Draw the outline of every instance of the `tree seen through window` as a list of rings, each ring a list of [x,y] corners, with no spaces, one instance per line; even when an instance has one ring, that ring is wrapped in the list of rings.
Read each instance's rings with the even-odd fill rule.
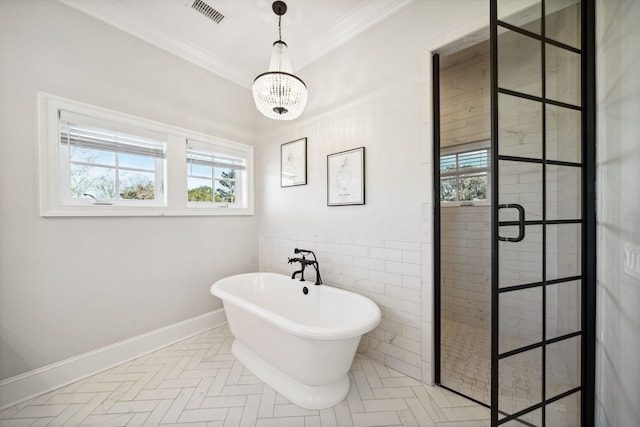
[[[488,198],[488,149],[481,149],[440,156],[440,197],[441,201],[449,202],[460,201],[486,201]]]

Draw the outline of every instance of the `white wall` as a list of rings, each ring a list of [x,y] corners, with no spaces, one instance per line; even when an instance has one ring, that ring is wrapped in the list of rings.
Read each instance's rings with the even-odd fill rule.
[[[640,425],[640,365],[637,360],[640,353],[640,281],[623,272],[623,250],[625,241],[640,245],[640,200],[638,186],[640,178],[640,53],[636,42],[640,39],[640,2],[628,0],[598,0],[597,7],[598,150],[597,155],[598,242],[597,343],[596,426],[625,426]]]
[[[43,218],[38,215],[38,156],[37,95],[38,90],[243,143],[254,144],[256,114],[249,91],[54,1],[0,1],[0,375],[3,379],[219,308],[221,304],[209,294],[209,285],[222,276],[257,269],[258,217],[138,218]]]

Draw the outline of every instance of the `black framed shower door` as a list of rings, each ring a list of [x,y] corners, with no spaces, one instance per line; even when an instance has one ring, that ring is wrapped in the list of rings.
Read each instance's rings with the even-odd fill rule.
[[[595,266],[594,157],[595,134],[590,117],[594,111],[593,40],[593,1],[538,0],[525,10],[510,12],[508,0],[490,0],[492,169],[492,268],[491,425],[576,426],[593,426],[593,409],[595,297]]]
[[[513,13],[507,0],[490,0],[491,88],[491,370],[491,425],[590,426],[594,424],[595,358],[595,7],[593,0],[538,0],[526,9]],[[439,56],[433,56],[434,183],[434,252],[435,382],[441,384],[441,357],[440,197],[438,160],[440,135]]]

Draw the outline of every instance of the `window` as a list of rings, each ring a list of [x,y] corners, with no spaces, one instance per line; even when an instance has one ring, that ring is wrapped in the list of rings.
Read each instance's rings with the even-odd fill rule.
[[[440,158],[440,196],[442,202],[489,201],[489,148],[477,148],[471,145],[465,145],[466,151],[452,151],[461,147],[443,149]]]
[[[187,141],[187,201],[195,205],[215,205],[226,207],[238,205],[242,200],[245,192],[246,172],[246,160],[241,152],[237,152],[214,144],[204,144],[198,141]]]
[[[65,111],[59,111],[61,190],[62,201],[66,203],[87,202],[108,205],[135,201],[141,204],[161,205],[163,201],[164,173],[166,135],[158,135],[152,138],[112,130],[115,126],[107,129],[86,124],[95,120]]]
[[[40,184],[41,216],[115,216],[160,215],[253,215],[253,147],[128,115],[45,94],[40,94]]]

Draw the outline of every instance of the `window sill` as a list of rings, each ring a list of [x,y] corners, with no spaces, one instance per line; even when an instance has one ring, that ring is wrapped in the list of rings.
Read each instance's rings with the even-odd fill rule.
[[[139,207],[106,205],[93,205],[89,206],[58,206],[54,208],[45,210],[41,212],[41,217],[128,217],[151,216],[162,216],[173,217],[182,216],[186,217],[191,216],[253,216],[254,212],[252,208],[215,208],[199,207],[195,208],[177,207]]]
[[[460,201],[452,202],[445,202],[441,201],[440,206],[445,208],[454,207],[490,207],[492,202],[488,201],[474,201],[470,203],[472,204],[462,204],[465,202],[458,202]]]

